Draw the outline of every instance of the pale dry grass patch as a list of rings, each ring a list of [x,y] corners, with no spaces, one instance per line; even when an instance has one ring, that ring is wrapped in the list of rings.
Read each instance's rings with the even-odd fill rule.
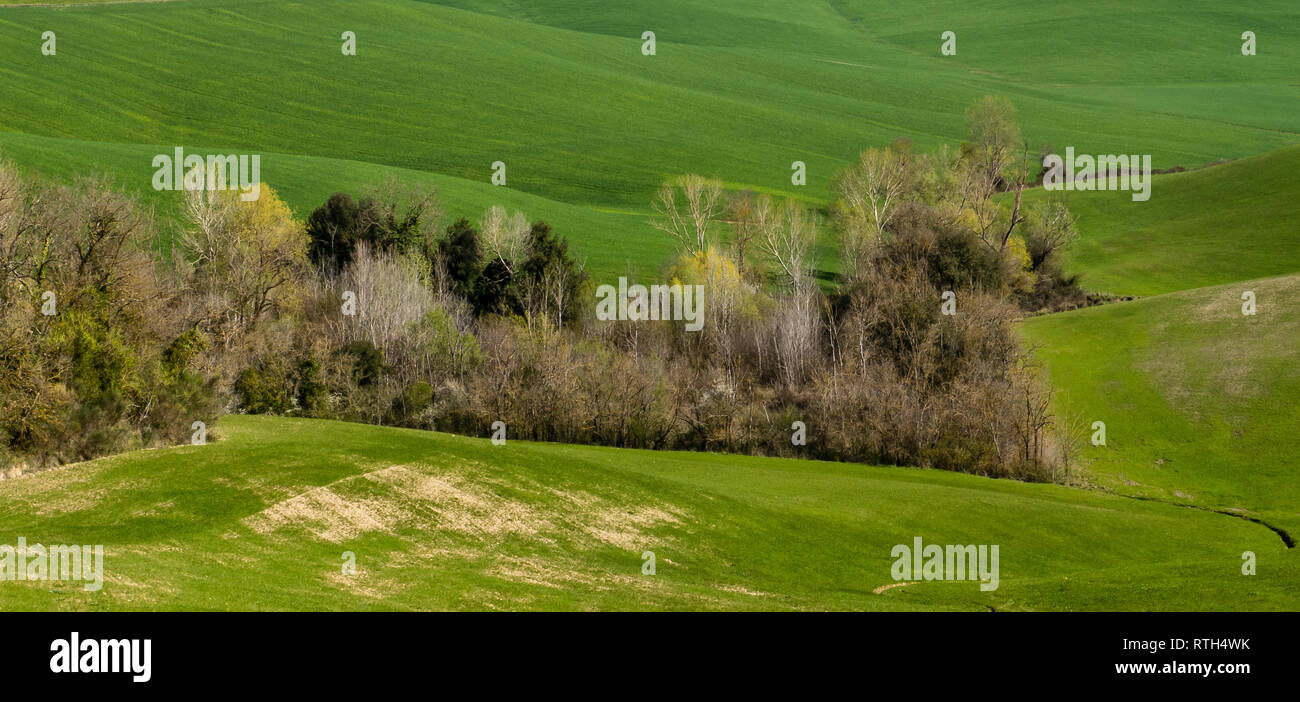
[[[340,543],[371,531],[386,531],[398,521],[390,505],[367,500],[350,499],[337,494],[328,486],[322,486],[280,502],[240,521],[257,534],[266,535],[290,526],[304,528],[320,539],[333,543]]]
[[[534,481],[506,479],[485,466],[453,459],[438,465],[413,464],[379,467],[289,496],[242,520],[244,526],[257,534],[268,535],[290,529],[304,530],[317,539],[339,544],[372,532],[399,534],[408,547],[390,551],[381,557],[382,571],[408,570],[437,572],[440,563],[483,564],[471,567],[489,577],[555,590],[578,589],[601,591],[636,589],[648,598],[668,590],[662,580],[640,574],[640,549],[662,544],[663,538],[650,539],[647,531],[659,526],[681,524],[687,516],[680,508],[660,502],[627,505],[583,490],[565,490]],[[382,601],[404,588],[405,577],[380,581],[359,568],[354,576],[331,571],[327,582],[359,596]],[[628,551],[628,573],[615,573],[585,564],[580,549],[610,547]],[[474,546],[478,543],[501,544],[506,538],[523,539],[545,549],[540,555],[520,556]],[[517,609],[519,599],[483,598],[480,607]],[[757,597],[764,594],[741,589],[719,591]],[[573,545],[562,553],[555,549],[561,543]]]
[[[1153,340],[1167,336],[1172,325],[1189,322],[1202,327],[1218,327],[1212,332],[1208,329],[1203,335],[1207,341],[1191,347],[1182,347],[1179,354],[1162,345],[1155,346],[1135,367],[1152,378],[1154,387],[1170,404],[1197,420],[1208,419],[1196,405],[1213,405],[1221,396],[1246,401],[1268,391],[1267,383],[1256,375],[1258,362],[1290,359],[1295,351],[1294,342],[1300,335],[1300,317],[1294,314],[1290,303],[1300,292],[1300,274],[1224,286],[1209,292],[1201,303],[1189,306],[1186,318],[1158,320],[1149,331]],[[1243,316],[1241,294],[1249,289],[1256,294],[1256,315]],[[1200,389],[1191,387],[1192,379],[1208,377],[1210,382]],[[1200,295],[1200,290],[1177,295]]]
[[[576,560],[535,557],[506,557],[485,571],[485,575],[527,584],[561,590],[576,586],[595,591],[607,591],[630,588],[648,591],[664,589],[662,583],[653,576],[644,576],[640,574],[638,565],[633,562],[630,573],[622,574],[595,571],[584,568]]]
[[[406,502],[422,506],[433,512],[438,520],[430,526],[464,534],[498,537],[508,534],[533,536],[550,526],[547,517],[523,502],[502,497],[477,482],[453,473],[432,475],[407,466],[392,466],[388,468],[364,474],[366,479],[389,487]]]

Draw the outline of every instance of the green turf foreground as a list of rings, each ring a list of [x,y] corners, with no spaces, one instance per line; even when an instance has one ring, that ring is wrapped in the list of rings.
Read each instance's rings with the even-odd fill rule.
[[[1142,610],[1296,609],[1300,560],[1268,529],[1230,516],[1051,485],[1033,485],[924,470],[701,454],[650,452],[516,442],[495,448],[487,439],[314,420],[230,416],[221,421],[209,445],[137,452],[0,482],[0,544],[104,544],[104,587],[96,593],[67,582],[0,582],[0,608],[53,610],[654,609],[1061,609]],[[891,583],[892,548],[920,536],[925,543],[999,545],[999,588],[985,593],[975,581],[926,581],[874,592]],[[1242,552],[1257,554],[1258,575],[1241,575]],[[655,552],[655,575],[643,574],[643,552]],[[356,575],[342,574],[345,551],[355,555]]]

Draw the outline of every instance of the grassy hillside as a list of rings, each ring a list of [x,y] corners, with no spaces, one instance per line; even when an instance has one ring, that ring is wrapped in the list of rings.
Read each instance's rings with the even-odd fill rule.
[[[476,223],[486,209],[495,203],[526,214],[532,219],[544,219],[572,242],[575,252],[595,275],[619,275],[631,270],[654,271],[674,253],[671,243],[652,226],[646,213],[599,209],[561,202],[515,190],[430,172],[397,169],[377,164],[289,154],[262,153],[262,176],[293,209],[296,217],[303,220],[335,191],[359,193],[365,188],[384,183],[390,176],[407,185],[435,189],[447,218],[467,217]],[[163,146],[70,141],[29,135],[0,133],[0,156],[20,164],[40,164],[29,168],[51,177],[67,179],[91,173],[107,174],[115,184],[136,194],[158,211],[164,230],[170,229],[168,222],[180,213],[181,193],[153,191],[146,178],[152,178],[152,157],[171,148]],[[822,260],[830,262],[833,244],[828,232],[824,239]],[[193,153],[218,153],[196,146]],[[632,239],[638,246],[627,246]]]
[[[582,0],[526,4],[471,0],[443,4],[398,0],[285,3],[256,0],[185,0],[164,3],[101,4],[75,8],[11,7],[0,10],[0,149],[29,167],[60,160],[79,173],[88,155],[137,145],[109,164],[121,183],[146,185],[158,145],[331,159],[304,165],[285,160],[264,167],[262,176],[303,212],[327,193],[377,172],[359,163],[397,169],[406,178],[452,178],[472,214],[511,196],[487,185],[492,161],[507,163],[509,188],[588,211],[556,206],[530,215],[573,222],[571,233],[595,270],[613,273],[655,258],[660,252],[643,220],[655,187],[668,175],[696,171],[728,183],[822,201],[831,175],[863,148],[906,135],[924,149],[962,139],[964,107],[986,93],[1012,98],[1031,141],[1087,151],[1152,153],[1158,168],[1270,151],[1294,142],[1300,122],[1291,106],[1299,95],[1291,77],[1300,42],[1278,31],[1294,21],[1296,9],[1280,2],[1247,10],[1194,11],[1168,0],[1129,10],[1114,2],[1080,21],[1108,31],[1079,32],[1076,22],[1057,21],[1060,9],[1013,5],[987,12],[951,2],[934,3],[909,20],[900,5],[852,1],[611,3]],[[1257,28],[1260,56],[1241,57],[1236,40],[1243,25]],[[960,32],[958,56],[938,56],[940,24]],[[39,36],[47,30],[58,34],[58,56],[42,56]],[[357,33],[358,55],[345,58],[339,50],[344,29]],[[790,163],[808,163],[808,187],[790,185]],[[642,30],[658,32],[657,56],[640,54]],[[1077,50],[1081,36],[1103,37],[1103,49]],[[1129,61],[1123,47],[1141,46],[1141,62]],[[53,137],[37,148],[22,135]]]
[[[1300,319],[1293,304],[1300,291],[1300,274],[1189,291],[1026,320],[1022,329],[1046,364],[1052,382],[1060,391],[1058,408],[1089,426],[1094,420],[1106,422],[1108,443],[1105,447],[1088,447],[1086,455],[1102,483],[1118,491],[1206,507],[1232,510],[1259,517],[1300,536],[1300,461],[1293,450],[1296,435],[1300,435],[1300,370],[1295,354],[1300,345]],[[1243,317],[1241,294],[1252,290],[1257,298],[1257,315]]]
[[[1115,191],[1061,193],[1078,221],[1080,239],[1067,253],[1066,270],[1084,274],[1083,284],[1087,289],[1125,295],[1151,295],[1300,271],[1300,230],[1295,223],[1300,216],[1300,203],[1293,174],[1300,171],[1300,145],[1192,172],[1156,175],[1148,202],[1134,202],[1129,192]],[[1039,188],[1028,192],[1025,201],[1033,203],[1049,195]]]
[[[933,471],[712,455],[629,451],[516,442],[497,448],[484,439],[320,421],[231,416],[219,424],[220,440],[205,446],[139,452],[0,482],[0,543],[104,543],[107,581],[98,594],[60,583],[0,583],[0,609],[491,609],[1144,609],[1295,609],[1300,560],[1265,528],[1232,517],[1055,486],[1022,484]],[[872,592],[890,583],[891,548],[917,536],[929,543],[1000,544],[1000,588],[985,594],[972,582],[927,582]],[[1259,554],[1259,576],[1240,576],[1240,554],[1247,549]],[[355,552],[359,572],[350,578],[341,575],[342,552]],[[656,575],[640,574],[645,549],[657,555]]]

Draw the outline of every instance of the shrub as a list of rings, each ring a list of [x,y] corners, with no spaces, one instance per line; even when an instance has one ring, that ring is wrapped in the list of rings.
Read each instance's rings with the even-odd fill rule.
[[[297,371],[296,396],[299,409],[302,414],[310,417],[321,416],[328,407],[328,390],[322,379],[320,364],[314,357],[309,355],[299,363]]]
[[[349,344],[342,349],[342,353],[352,359],[352,378],[357,385],[362,388],[373,387],[378,383],[386,368],[382,349],[367,341],[359,340]]]
[[[495,314],[507,315],[512,314],[523,314],[524,310],[514,284],[514,277],[506,264],[499,259],[492,259],[487,265],[475,281],[469,300],[476,315]]]
[[[269,359],[244,369],[235,381],[234,390],[244,411],[251,414],[283,414],[288,412],[292,406],[290,398],[290,388],[283,369]]]
[[[433,403],[433,389],[427,382],[419,381],[405,388],[393,401],[387,420],[389,424],[408,426],[417,426],[419,416],[429,410]]]
[[[309,239],[309,257],[312,263],[330,270],[341,270],[351,259],[353,250],[357,242],[365,237],[362,230],[363,214],[361,207],[347,193],[335,193],[322,205],[314,210],[307,220],[306,229]]]
[[[178,382],[185,378],[188,374],[190,364],[196,356],[206,350],[207,344],[201,333],[195,329],[189,329],[176,337],[163,353],[162,358],[162,368],[168,379],[174,382]]]

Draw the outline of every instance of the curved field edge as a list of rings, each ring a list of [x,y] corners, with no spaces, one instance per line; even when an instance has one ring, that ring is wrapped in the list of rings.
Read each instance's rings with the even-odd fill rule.
[[[1129,191],[1084,191],[1064,193],[1064,200],[1077,220],[1081,237],[1065,254],[1065,270],[1083,275],[1081,283],[1086,289],[1120,295],[1154,295],[1300,271],[1300,199],[1294,174],[1300,171],[1300,143],[1276,151],[1192,171],[1154,175],[1149,201],[1133,201]],[[1052,195],[1037,187],[1026,192],[1025,201],[1032,205]]]
[[[0,543],[105,544],[105,587],[93,594],[72,583],[0,582],[0,609],[282,610],[429,609],[933,609],[1002,610],[1296,609],[1300,560],[1265,528],[1231,517],[1058,486],[1023,484],[934,471],[694,453],[636,451],[510,441],[504,448],[479,438],[315,420],[228,416],[216,428],[212,444],[126,454],[0,482]],[[1000,549],[1000,588],[983,593],[975,582],[923,582],[873,593],[890,582],[891,549],[920,535],[927,544],[997,544]],[[1259,575],[1240,575],[1242,552],[1257,553]],[[643,551],[655,553],[656,574],[642,575]],[[357,574],[342,575],[344,552],[355,554]]]
[[[1103,486],[1122,493],[1223,510],[1262,519],[1293,534],[1300,533],[1300,465],[1294,453],[1295,437],[1300,435],[1300,409],[1294,401],[1300,393],[1300,368],[1295,361],[1300,344],[1300,317],[1295,314],[1294,301],[1300,293],[1300,274],[1209,287],[1029,319],[1021,327],[1058,391],[1057,412],[1082,424],[1090,440],[1093,421],[1105,422],[1106,445],[1084,447],[1084,457]],[[1254,295],[1255,315],[1242,314],[1245,293]]]
[[[595,275],[617,275],[656,269],[672,255],[673,243],[654,229],[647,211],[604,209],[556,201],[516,190],[441,174],[395,168],[378,164],[266,152],[261,155],[261,177],[291,208],[296,219],[304,220],[335,192],[363,193],[366,188],[383,186],[390,178],[401,186],[424,190],[435,189],[445,225],[464,216],[475,223],[494,204],[523,213],[532,220],[543,219],[569,240],[575,254]],[[172,153],[174,146],[85,142],[0,131],[0,158],[14,162],[22,170],[66,182],[81,176],[100,175],[109,178],[113,186],[135,195],[145,206],[154,208],[160,227],[169,240],[160,243],[165,249],[183,225],[181,193],[152,189],[154,155]],[[187,145],[185,153],[224,154],[232,149]],[[827,234],[825,248],[832,246]]]
[[[1056,73],[1044,57],[1081,71],[1128,65],[1108,52],[1064,52],[1053,40],[1066,26],[1039,21],[1022,34],[988,26],[998,36],[964,44],[960,58],[938,56],[937,29],[924,51],[875,36],[880,18],[897,11],[880,3],[850,11],[815,0],[729,7],[687,2],[616,8],[607,3],[570,3],[537,10],[537,22],[408,1],[278,3],[244,0],[188,0],[182,2],[9,9],[0,23],[0,42],[9,59],[0,70],[0,126],[10,130],[55,137],[121,143],[234,144],[246,151],[290,153],[368,162],[486,181],[493,160],[509,163],[511,186],[556,200],[610,207],[642,207],[665,177],[690,171],[763,190],[789,190],[792,161],[808,163],[808,191],[823,194],[835,169],[853,160],[861,148],[906,136],[924,150],[955,143],[966,133],[963,112],[972,101],[992,93],[1014,101],[1033,144],[1073,145],[1087,153],[1151,153],[1158,168],[1266,152],[1293,142],[1300,125],[1289,107],[1298,93],[1287,72],[1300,49],[1286,32],[1269,33],[1268,51],[1189,80],[1185,51],[1153,52],[1140,72],[1114,72],[1104,87],[1134,92],[1155,85],[1166,90],[1145,103],[1106,99],[1107,92]],[[1218,66],[1243,21],[1273,28],[1290,19],[1285,5],[1239,13],[1199,13],[1165,37],[1160,12],[1187,12],[1183,5],[1164,0],[1140,31],[1157,33],[1144,46],[1199,46],[1198,63]],[[659,29],[657,54],[642,56],[640,35],[649,25]],[[38,40],[44,30],[58,33],[58,55],[43,56]],[[346,29],[359,37],[356,56],[342,56],[340,33]],[[1231,114],[1223,114],[1220,94],[1206,85],[1236,90]],[[1027,75],[1010,77],[982,66],[1027,68]],[[699,38],[731,36],[734,46],[710,46]],[[978,26],[979,14],[967,14],[961,21]]]

